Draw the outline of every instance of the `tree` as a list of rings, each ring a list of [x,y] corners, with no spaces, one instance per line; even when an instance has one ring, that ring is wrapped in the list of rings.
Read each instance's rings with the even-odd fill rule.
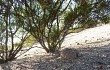
[[[49,1],[43,0],[42,1],[40,0],[36,1],[36,0],[31,1],[31,0],[30,1],[26,0],[25,0],[21,2],[23,4],[18,4],[23,6],[22,8],[22,12],[20,11],[16,12],[23,17],[25,27],[23,28],[26,30],[34,37],[35,37],[35,38],[42,46],[46,51],[46,52],[50,53],[48,52],[55,52],[55,50],[59,49],[61,46],[62,41],[63,43],[64,38],[66,35],[67,34],[60,25],[61,25],[61,16],[65,10],[66,10],[68,6],[71,1],[72,0],[70,0],[66,6],[67,7],[65,7],[62,9],[64,2],[66,2],[66,0],[47,0]]]
[[[110,1],[108,0],[73,0],[75,1],[77,5],[76,5],[78,9],[79,6],[79,12],[83,15],[79,18],[78,22],[76,23],[82,25],[82,27],[86,28],[91,27],[93,27],[97,25],[97,24],[104,23],[108,23],[110,18],[110,14],[109,16],[110,12]],[[80,20],[81,22],[82,23],[78,23]],[[69,14],[71,15],[71,10]],[[72,18],[74,17],[69,16]],[[69,20],[69,17],[68,18]]]
[[[30,1],[32,0],[22,0],[24,1],[19,1],[19,6],[22,6],[20,11],[17,11],[17,15],[18,14],[23,17],[23,19],[22,17],[25,26],[24,29],[30,33],[41,45],[46,51],[47,53],[52,52],[52,53],[61,48],[61,45],[66,35],[67,35],[70,28],[71,27],[75,24],[80,24],[85,25],[83,24],[88,24],[90,20],[96,22],[96,21],[99,22],[101,17],[102,20],[102,18],[101,14],[105,14],[105,13],[100,11],[105,10],[110,10],[105,8],[107,8],[107,6],[105,6],[110,4],[105,4],[109,1],[99,0],[78,0],[74,0],[76,4],[75,8],[73,10],[72,8],[68,9],[67,8],[72,5],[71,2],[73,1],[69,0],[70,1],[68,3],[67,0],[37,0]],[[70,10],[70,11],[66,16],[62,17],[66,10]],[[65,6],[64,6],[67,2],[68,4]],[[92,25],[92,24],[93,23],[89,24]],[[63,19],[65,20],[60,20]]]
[[[20,25],[22,24],[18,22],[21,21],[17,19],[19,18],[17,15],[15,16],[16,13],[15,6],[18,6],[12,3],[14,2],[2,0],[0,3],[1,3],[0,6],[0,29],[1,27],[0,32],[0,36],[1,34],[0,39],[1,44],[0,47],[0,63],[2,63],[6,62],[11,61],[17,58],[19,56],[16,56],[22,48],[23,46],[23,44],[27,37],[28,33],[29,32],[27,32],[23,29],[23,25]],[[15,38],[18,38],[16,37],[21,37],[19,38],[20,42],[18,46],[16,46],[14,40],[15,42]],[[21,36],[19,36],[18,32],[22,33],[19,35]]]

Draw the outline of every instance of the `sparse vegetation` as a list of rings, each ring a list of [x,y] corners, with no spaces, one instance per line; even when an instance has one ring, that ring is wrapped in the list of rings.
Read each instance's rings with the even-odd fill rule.
[[[22,26],[20,22],[19,24],[19,20],[16,18],[20,18],[19,17],[14,15],[13,13],[16,13],[15,6],[14,4],[12,8],[12,3],[10,1],[6,1],[2,0],[4,1],[0,1],[0,43],[1,41],[0,50],[0,63],[3,63],[14,60],[15,58],[16,60],[16,56],[21,49],[22,49],[24,41],[27,39],[28,32],[26,32],[23,28],[23,24]],[[18,37],[19,37],[20,40],[19,43],[15,44],[15,38]]]
[[[23,46],[23,48],[27,47],[31,47],[36,43],[37,43],[36,39],[31,35],[28,35],[28,37],[24,43]]]
[[[7,62],[16,59],[16,56],[20,50],[24,47],[28,46],[32,46],[36,41],[40,43],[43,48],[48,53],[53,53],[61,48],[62,43],[67,35],[71,32],[70,30],[74,25],[78,25],[82,28],[80,29],[93,27],[95,26],[99,23],[103,22],[104,23],[108,23],[110,19],[110,5],[108,0],[86,0],[45,0],[1,0],[0,3],[0,42],[2,43],[0,47],[1,51],[0,60],[2,62]],[[16,37],[19,38],[20,41],[15,42]],[[75,6],[73,9],[73,1],[74,1]],[[76,29],[72,28],[75,30],[80,28],[78,26]],[[31,43],[28,42],[32,41],[31,42]],[[66,15],[65,13],[66,11]]]

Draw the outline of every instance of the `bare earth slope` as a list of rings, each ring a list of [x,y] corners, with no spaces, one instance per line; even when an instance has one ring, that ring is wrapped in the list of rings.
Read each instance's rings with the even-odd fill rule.
[[[68,35],[63,44],[63,46],[67,46],[71,44],[75,44],[74,45],[78,43],[82,44],[87,43],[95,42],[99,41],[106,40],[110,39],[110,24],[106,24],[108,25],[105,25],[97,27],[84,30],[78,33],[72,33]]]
[[[106,24],[106,25],[101,26],[84,30],[78,33],[72,33],[68,35],[64,41],[62,46],[63,48],[68,47],[73,47],[80,51],[81,56],[77,59],[72,62],[68,60],[62,60],[59,58],[54,58],[50,55],[45,53],[45,51],[41,48],[34,48],[30,50],[30,51],[23,55],[19,58],[18,59],[11,62],[10,62],[3,64],[0,65],[0,70],[110,70],[110,24]],[[40,45],[38,44],[36,45],[40,47]],[[24,57],[26,58],[23,58]]]

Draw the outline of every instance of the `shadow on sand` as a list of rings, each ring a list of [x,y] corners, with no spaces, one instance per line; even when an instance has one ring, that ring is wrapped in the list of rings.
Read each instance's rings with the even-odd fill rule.
[[[1,64],[0,67],[1,65],[2,70],[75,70],[73,69],[78,70],[99,70],[103,69],[101,70],[106,70],[110,69],[110,44],[108,44],[98,47],[91,47],[87,46],[87,48],[80,48],[76,49],[79,50],[81,55],[83,55],[77,59],[76,58],[74,62],[73,62],[69,60],[63,60],[59,58],[61,57],[57,58],[53,58],[49,55],[36,55],[36,56],[32,58],[32,57],[20,59],[18,59],[10,63]],[[14,69],[10,66],[17,66],[13,68],[16,68]]]

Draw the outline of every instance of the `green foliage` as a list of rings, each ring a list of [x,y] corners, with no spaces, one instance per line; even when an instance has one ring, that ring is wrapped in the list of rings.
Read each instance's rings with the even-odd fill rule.
[[[47,52],[53,52],[61,47],[61,45],[65,37],[69,32],[69,29],[75,24],[79,24],[83,27],[89,28],[88,27],[94,26],[97,24],[93,22],[100,22],[96,20],[100,20],[102,18],[100,13],[103,9],[104,11],[106,7],[105,3],[107,3],[103,0],[104,1],[96,1],[94,4],[94,1],[90,0],[79,0],[77,1],[75,0],[76,4],[74,9],[71,8],[70,10],[66,8],[70,7],[72,0],[70,0],[66,6],[65,8],[64,5],[67,1],[67,0],[36,0],[38,1],[35,0],[31,1],[21,1],[16,8],[17,11],[15,12],[16,14],[17,21],[21,22],[24,26],[23,28],[31,34],[42,46],[46,51]],[[105,18],[103,18],[104,22],[106,21]],[[63,20],[63,21],[61,20],[62,18]],[[102,14],[104,13],[103,11]],[[66,11],[66,15],[65,13]],[[100,16],[97,16],[98,15]],[[63,16],[65,17],[62,17]],[[28,40],[27,41],[28,43]]]
[[[30,47],[31,47],[36,43],[37,43],[35,38],[31,35],[28,35],[26,40],[25,40],[23,44],[23,48]],[[14,43],[14,46],[17,47],[18,47],[21,42],[22,41]]]
[[[31,35],[30,34],[24,43],[23,45],[24,49],[26,47],[31,47],[36,43],[37,43],[35,38]]]
[[[10,61],[11,61],[17,58],[16,56],[21,49],[22,49],[24,41],[26,40],[28,33],[29,32],[27,32],[23,29],[24,25],[23,27],[21,20],[20,22],[20,24],[18,18],[20,18],[20,16],[18,16],[16,10],[17,12],[16,7],[16,5],[14,4],[15,5],[11,5],[15,2],[13,0],[13,2],[8,0],[9,1],[5,0],[1,0],[0,5],[0,43],[1,41],[0,50],[0,63],[4,63]],[[19,43],[15,43],[15,39],[16,37],[20,37],[19,38],[21,41]],[[16,2],[17,3],[16,1],[15,4]]]
[[[81,31],[82,29],[83,27],[83,29],[92,27],[97,26],[97,24],[103,23],[101,24],[108,23],[109,23],[110,16],[109,13],[110,15],[110,10],[107,8],[110,8],[109,1],[107,0],[108,1],[101,0],[103,1],[99,1],[99,0],[95,2],[90,0],[83,0],[77,1],[75,0],[76,4],[76,7],[72,10],[71,8],[70,11],[69,10],[65,17],[65,22],[63,22],[70,25],[72,22],[72,25],[76,24],[81,27]],[[79,27],[78,31],[80,29]],[[75,20],[75,24],[74,22]]]
[[[46,51],[47,53],[52,52],[52,53],[61,48],[61,45],[65,37],[69,32],[69,29],[75,24],[80,24],[81,27],[87,28],[92,26],[93,27],[99,23],[99,22],[108,23],[108,21],[110,17],[110,11],[109,9],[110,5],[108,2],[108,0],[99,0],[95,1],[89,0],[73,0],[76,4],[75,3],[75,8],[67,8],[72,6],[72,4],[69,4],[73,1],[71,0],[69,0],[69,2],[66,1],[68,0],[16,0],[10,1],[12,0],[6,1],[8,0],[2,0],[0,3],[0,24],[1,22],[0,26],[1,30],[0,31],[1,36],[0,41],[3,41],[1,42],[5,43],[5,52],[6,56],[2,58],[6,61],[13,60],[22,47],[31,46],[37,41],[34,40],[37,40]],[[21,41],[16,43],[14,43],[14,39],[16,36],[17,38],[19,34],[21,36],[19,37]],[[9,41],[11,44],[10,49],[8,46]],[[28,36],[28,32],[32,35],[30,36],[29,34]],[[8,53],[9,50],[9,55]],[[64,6],[65,5],[67,6]],[[61,20],[62,19],[64,20]]]
[[[28,3],[29,2],[24,2],[25,5],[24,6],[25,7],[21,9],[25,11],[26,12],[22,12],[26,15],[24,16],[22,16],[24,20],[25,23],[23,24],[25,25],[24,28],[26,31],[30,32],[30,33],[42,46],[46,51],[47,52],[53,52],[57,49],[59,49],[64,38],[67,31],[64,34],[64,30],[61,30],[60,25],[61,22],[60,17],[66,9],[67,8],[66,6],[63,10],[62,7],[62,6],[66,0],[63,0],[59,1],[61,0],[53,1],[55,0],[49,1],[40,0],[36,1],[31,1]],[[18,12],[16,12],[20,15],[22,15]],[[22,6],[23,6],[23,4],[21,4]],[[21,20],[20,17],[19,19]],[[34,4],[34,8],[33,6]]]

